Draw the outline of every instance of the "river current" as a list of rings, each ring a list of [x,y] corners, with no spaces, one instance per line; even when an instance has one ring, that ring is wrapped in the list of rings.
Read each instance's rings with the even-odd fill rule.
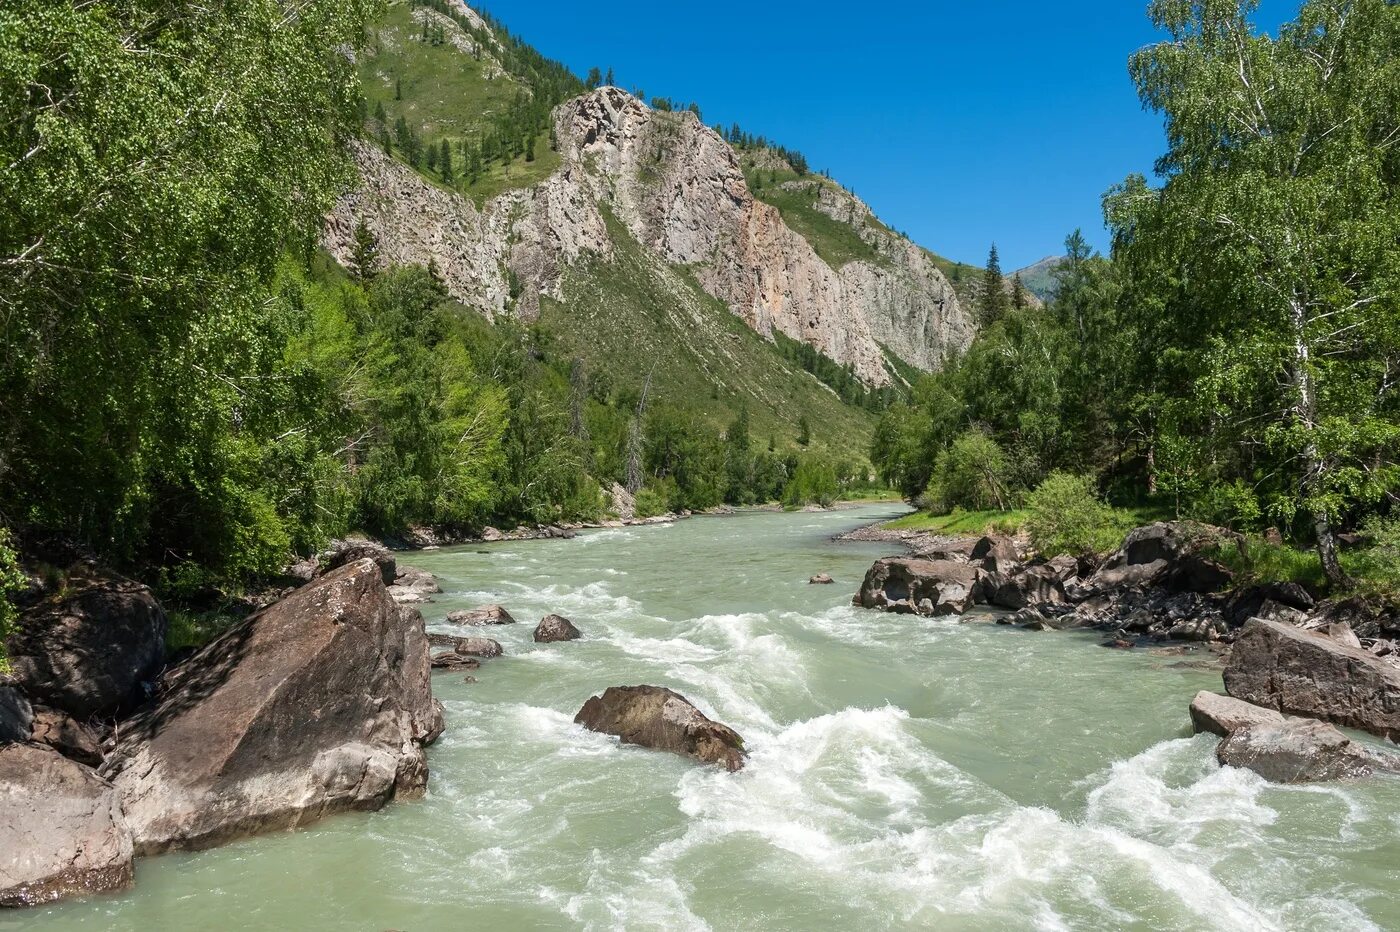
[[[849,602],[866,568],[892,545],[835,543],[831,536],[892,513],[892,505],[825,513],[759,513],[586,533],[575,540],[517,542],[446,549],[405,558],[439,576],[445,593],[424,610],[431,629],[451,610],[499,601],[521,622],[483,630],[507,650],[464,683],[462,674],[435,674],[434,689],[447,708],[447,731],[431,750],[428,798],[211,851],[140,860],[133,892],[0,916],[0,929],[299,929],[1061,929],[1280,930],[1400,928],[1400,779],[1284,788],[1214,763],[1212,737],[1189,737],[1187,705],[1198,688],[1220,688],[1219,672],[1189,657],[1102,649],[1090,633],[1031,633],[990,624],[990,619],[932,620],[854,609]],[[745,737],[751,759],[738,775],[590,733],[571,723],[582,702],[608,685],[669,685]],[[534,645],[531,629],[549,611],[567,615],[585,633],[581,642]],[[807,585],[819,571],[835,576],[836,586]]]

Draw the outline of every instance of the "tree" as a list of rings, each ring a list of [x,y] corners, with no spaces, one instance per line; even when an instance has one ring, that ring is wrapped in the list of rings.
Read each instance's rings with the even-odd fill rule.
[[[438,165],[444,181],[449,185],[453,183],[455,176],[451,151],[449,143],[446,139],[442,139],[438,159]]]
[[[350,271],[361,282],[368,283],[373,279],[376,268],[378,252],[377,239],[362,216],[356,223],[350,261]]]
[[[535,162],[535,150],[536,140],[534,136],[530,136],[526,145],[525,154],[525,158],[526,162]]]
[[[1019,272],[1013,276],[1012,288],[1011,303],[1016,310],[1023,310],[1028,307],[1029,303],[1028,294]]]
[[[395,78],[395,94],[394,98],[397,102],[402,100],[402,94],[401,79],[397,75]]]
[[[977,300],[976,308],[981,326],[987,327],[1001,319],[1005,315],[1008,304],[1004,277],[1001,269],[997,247],[992,244]]]
[[[809,445],[811,441],[810,423],[807,415],[804,413],[799,415],[798,426],[797,443],[801,446],[805,447]]]
[[[585,83],[586,90],[594,90],[601,86],[603,80],[599,67],[594,67],[589,70]]]
[[[1336,525],[1355,509],[1395,494],[1400,484],[1400,409],[1396,400],[1400,362],[1400,7],[1382,0],[1308,0],[1276,38],[1254,30],[1248,20],[1256,2],[1154,0],[1149,15],[1171,39],[1135,54],[1130,67],[1144,104],[1165,115],[1169,148],[1158,164],[1161,187],[1131,177],[1107,199],[1115,253],[1144,292],[1158,296],[1159,315],[1171,330],[1173,356],[1189,388],[1178,396],[1170,417],[1179,431],[1212,435],[1200,469],[1220,468],[1223,454],[1252,466],[1270,513],[1282,522],[1306,514],[1328,581],[1338,588],[1347,581],[1337,555]]]
[[[615,75],[612,67],[609,67],[604,80],[604,86],[616,86]]]

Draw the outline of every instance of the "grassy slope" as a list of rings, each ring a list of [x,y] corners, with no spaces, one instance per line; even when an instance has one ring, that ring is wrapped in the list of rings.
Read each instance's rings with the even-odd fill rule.
[[[774,347],[745,325],[724,304],[705,293],[687,272],[662,265],[647,255],[618,222],[609,217],[610,238],[616,250],[612,260],[593,260],[574,269],[566,280],[564,302],[543,299],[540,325],[562,351],[588,359],[591,368],[605,370],[617,385],[639,389],[654,366],[653,396],[693,410],[716,428],[728,427],[741,405],[749,408],[755,442],[763,443],[771,433],[781,449],[795,447],[799,416],[807,414],[813,435],[812,449],[864,462],[874,421],[870,414],[845,404],[813,377],[779,357]]]
[[[1019,274],[1026,289],[1043,301],[1048,301],[1053,298],[1057,283],[1053,274],[1063,260],[1063,257],[1049,257],[1011,274]]]
[[[889,262],[862,239],[854,228],[831,217],[816,208],[818,186],[835,184],[819,176],[811,174],[800,176],[792,170],[755,169],[751,161],[745,159],[744,168],[747,184],[756,197],[778,209],[785,223],[807,241],[824,261],[834,269],[839,269],[850,262],[862,260],[886,266]],[[803,184],[797,189],[781,187],[786,183],[799,181]]]
[[[400,2],[390,5],[376,32],[373,44],[361,57],[359,71],[370,114],[374,113],[377,105],[384,106],[390,127],[401,114],[426,144],[438,145],[444,137],[454,143],[465,135],[477,133],[485,124],[485,118],[506,108],[523,89],[509,74],[487,79],[490,62],[480,62],[447,42],[437,46],[419,41],[421,27],[413,21],[410,5]],[[533,163],[522,156],[507,165],[495,163],[469,188],[462,182],[463,167],[457,151],[452,151],[457,178],[451,188],[469,194],[479,205],[504,191],[533,185],[549,177],[558,167],[560,159],[543,137],[538,140]],[[423,171],[424,177],[446,188],[440,175]],[[395,100],[396,82],[403,99]]]

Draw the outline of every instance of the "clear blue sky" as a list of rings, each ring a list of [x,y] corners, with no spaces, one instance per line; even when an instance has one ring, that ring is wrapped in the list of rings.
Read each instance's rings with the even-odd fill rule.
[[[1133,171],[1149,172],[1163,145],[1160,118],[1142,111],[1125,67],[1130,53],[1157,38],[1145,14],[1147,0],[928,2],[780,3],[715,0],[703,4],[625,0],[596,4],[543,0],[479,0],[514,32],[583,76],[591,66],[614,67],[619,86],[701,104],[708,124],[735,122],[805,153],[814,168],[824,168],[866,200],[884,220],[945,257],[981,264],[995,239],[1007,271],[1060,252],[1065,233],[1079,226],[1097,247],[1106,248],[1099,201],[1104,190]],[[1258,23],[1271,31],[1298,11],[1298,0],[1263,0]]]

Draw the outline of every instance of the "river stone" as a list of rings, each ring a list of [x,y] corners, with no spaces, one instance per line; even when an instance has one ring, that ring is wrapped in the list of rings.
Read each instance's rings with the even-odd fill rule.
[[[1224,695],[1204,690],[1197,693],[1192,702],[1189,711],[1195,733],[1209,732],[1224,737],[1243,725],[1264,724],[1277,724],[1286,720],[1279,712]]]
[[[1056,570],[1045,563],[1007,571],[989,572],[982,577],[980,585],[980,601],[1011,610],[1018,610],[1028,606],[1063,603],[1065,599],[1064,584]]]
[[[867,573],[854,603],[867,608],[880,608],[890,612],[940,616],[962,614],[972,607],[981,571],[966,564],[945,560],[926,560],[915,558],[885,558],[877,561]]]
[[[399,604],[418,604],[432,601],[431,596],[442,591],[435,576],[423,570],[409,566],[399,566],[393,584],[389,586],[389,593]]]
[[[1021,561],[1020,553],[1014,541],[1009,538],[1001,536],[985,536],[977,541],[968,556],[970,562],[977,563],[990,572],[1008,573]]]
[[[820,585],[828,585],[834,583],[834,579],[828,574],[823,573],[814,575],[809,578],[809,584]]]
[[[557,614],[550,614],[542,619],[533,634],[534,642],[545,643],[576,640],[582,636],[580,631],[570,620]]]
[[[1347,646],[1329,637],[1270,620],[1252,619],[1244,626],[1236,640],[1223,678],[1228,695],[1287,714],[1311,717],[1362,730],[1393,739],[1400,737],[1400,667],[1358,648]]]
[[[1378,773],[1400,773],[1400,754],[1370,747],[1350,739],[1333,726],[1319,721],[1304,719],[1291,719],[1282,722],[1246,724],[1234,729],[1217,747],[1217,758],[1222,765],[1250,768],[1271,782],[1284,783],[1315,782],[1363,777]]]
[[[484,606],[471,610],[460,610],[449,613],[446,618],[447,623],[470,626],[484,626],[506,624],[513,624],[517,622],[503,606],[493,604]]]
[[[474,670],[480,668],[480,661],[478,657],[467,656],[454,651],[448,651],[432,655],[431,662],[431,668],[451,671]]]
[[[0,746],[0,907],[32,906],[74,896],[124,889],[132,884],[133,839],[114,788],[94,772],[49,748],[20,744]]]
[[[631,687],[610,687],[602,695],[589,698],[575,717],[575,722],[591,730],[617,736],[623,742],[685,755],[703,762],[721,764],[733,773],[744,766],[743,738],[727,726],[710,720],[683,696],[667,688],[643,685]]]
[[[61,591],[22,613],[7,644],[15,681],[32,700],[56,707],[81,719],[114,714],[141,698],[141,685],[155,678],[163,666],[168,621],[165,613],[147,586],[91,566],[83,566],[74,571]]]
[[[431,696],[428,644],[419,612],[397,606],[387,592],[380,565],[366,558],[333,571],[237,625],[199,651],[170,678],[160,704],[124,726],[121,740],[103,769],[120,791],[139,854],[210,847],[244,836],[300,826],[339,811],[377,809],[394,798],[422,795],[428,774],[423,746],[436,739],[442,728],[442,708]]]

